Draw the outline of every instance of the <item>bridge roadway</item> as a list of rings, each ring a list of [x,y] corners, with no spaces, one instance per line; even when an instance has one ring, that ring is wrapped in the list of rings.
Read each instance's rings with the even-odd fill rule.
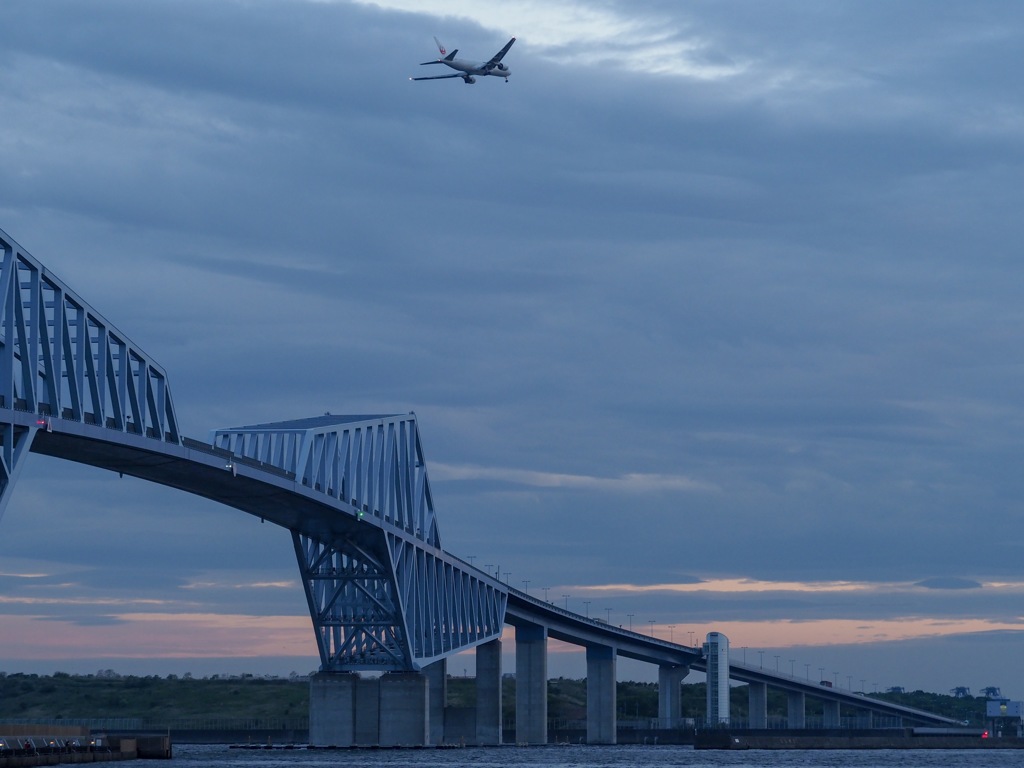
[[[0,421],[36,430],[31,452],[81,463],[183,490],[240,510],[290,530],[320,539],[346,535],[367,524],[387,528],[390,524],[382,519],[363,520],[337,499],[297,482],[294,474],[187,437],[176,444],[69,419],[0,407]],[[659,666],[661,687],[676,690],[689,669],[705,671],[701,651],[576,614],[511,588],[441,549],[434,556],[463,570],[469,570],[508,595],[505,622],[516,628],[517,723],[532,719],[533,737],[519,741],[546,742],[546,659],[543,645],[548,637],[587,648],[589,690],[595,691],[595,700],[587,703],[597,722],[592,741],[615,743],[614,658],[620,655]],[[801,723],[804,696],[823,700],[838,724],[839,704],[914,723],[950,725],[956,722],[930,713],[872,699],[849,691],[827,688],[787,675],[774,674],[761,668],[730,662],[730,679],[750,685],[752,724],[766,715],[765,694],[768,686],[784,690],[789,694],[791,722]],[[662,694],[662,720],[678,718],[678,702]],[[532,681],[533,693],[523,692],[525,680]]]

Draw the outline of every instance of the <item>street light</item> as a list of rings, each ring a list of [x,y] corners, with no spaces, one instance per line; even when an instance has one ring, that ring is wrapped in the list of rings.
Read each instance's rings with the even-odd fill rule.
[[[673,642],[674,629],[675,625],[668,625],[670,632],[670,642]]]
[[[583,602],[585,606],[585,614],[586,618],[589,618],[589,606],[592,601],[588,600],[584,600]]]
[[[542,589],[544,596],[544,601],[548,603],[548,592],[550,588],[548,587],[544,587],[540,588]]]
[[[606,622],[610,624],[610,614],[612,609],[607,607],[604,609],[606,612]]]
[[[628,613],[627,615],[629,622],[629,630],[632,631],[632,619],[635,614],[632,613]]]
[[[564,598],[565,602],[565,610],[568,611],[568,600],[570,596],[569,594],[563,594],[562,597]]]
[[[760,668],[763,669],[763,660],[764,650],[760,650],[758,651],[760,659],[759,664]]]
[[[651,637],[654,637],[654,626],[655,620],[647,620],[650,625],[650,633]]]
[[[794,669],[794,664],[795,660],[794,659],[790,659],[791,669],[791,677],[795,676]]]
[[[529,594],[528,588],[529,586],[530,580],[528,579],[523,579],[524,589],[525,594]]]

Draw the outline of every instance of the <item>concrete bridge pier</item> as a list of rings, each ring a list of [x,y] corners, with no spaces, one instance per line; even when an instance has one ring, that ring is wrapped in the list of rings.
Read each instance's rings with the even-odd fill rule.
[[[611,745],[616,743],[616,651],[609,646],[595,645],[588,645],[586,649],[587,669],[587,740],[589,744],[602,744]]]
[[[682,706],[681,685],[689,671],[689,667],[684,665],[659,666],[659,681],[658,685],[659,697],[659,708],[658,712],[659,728],[665,729],[679,727],[682,717]]]
[[[429,682],[426,674],[415,672],[388,672],[380,677],[379,701],[380,712],[378,744],[383,747],[406,746],[425,746],[431,743]]]
[[[841,723],[840,716],[840,704],[838,700],[823,700],[823,728],[839,728]]]
[[[440,670],[434,669],[427,674],[415,672],[389,672],[378,678],[361,678],[358,674],[349,672],[319,672],[310,680],[310,743],[316,746],[426,746],[432,743],[431,738],[431,706],[436,704],[429,694],[430,684],[429,677],[444,673],[443,666]],[[439,718],[443,735],[443,698]],[[441,697],[445,687],[441,684]]]
[[[749,728],[754,729],[763,729],[767,728],[767,684],[758,682],[750,682],[748,685],[748,712]]]
[[[319,672],[310,679],[309,728],[309,743],[319,746],[351,746],[355,743],[356,689],[359,676],[354,673],[339,673]]]
[[[379,678],[364,678],[357,676],[355,695],[355,745],[374,746],[379,743],[380,703],[379,688]],[[319,743],[310,741],[315,744]]]
[[[501,661],[501,640],[494,640],[476,647],[476,736],[478,745],[494,746],[502,744],[502,684]]]
[[[806,727],[805,703],[805,694],[801,692],[789,692],[787,698],[787,725],[789,729],[802,729]]]
[[[445,742],[445,709],[447,701],[447,659],[442,659],[422,669],[427,679],[428,689],[428,717],[429,743],[433,745],[439,745]]]
[[[516,739],[519,744],[547,745],[547,657],[546,653],[547,629],[541,625],[523,624],[516,626],[515,638],[516,646]]]

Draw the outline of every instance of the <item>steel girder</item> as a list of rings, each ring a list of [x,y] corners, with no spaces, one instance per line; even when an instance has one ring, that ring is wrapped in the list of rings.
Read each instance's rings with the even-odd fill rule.
[[[100,425],[173,443],[181,442],[167,375],[161,367],[43,266],[1,229],[2,261],[0,265],[0,407],[38,414],[37,428],[48,429],[53,417]],[[37,430],[17,428],[9,422],[0,424],[4,465],[0,468],[0,516],[4,509],[12,482]]]
[[[454,653],[501,636],[508,593],[492,579],[443,552],[414,414],[389,416],[330,416],[214,431],[213,445],[252,460],[276,466],[293,476],[296,483],[332,498],[341,507],[339,523],[335,530],[292,531],[296,555],[317,640],[323,670],[416,670]]]

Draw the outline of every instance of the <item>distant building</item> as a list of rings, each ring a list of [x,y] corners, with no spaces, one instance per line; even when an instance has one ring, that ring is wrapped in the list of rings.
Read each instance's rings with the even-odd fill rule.
[[[729,640],[723,633],[712,632],[707,634],[703,648],[707,667],[706,722],[708,726],[730,723],[730,695]]]

